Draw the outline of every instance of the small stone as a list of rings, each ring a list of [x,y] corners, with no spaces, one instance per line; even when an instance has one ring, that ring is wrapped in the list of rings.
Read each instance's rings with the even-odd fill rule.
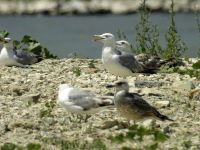
[[[155,104],[160,107],[162,108],[165,107],[169,107],[170,106],[170,102],[166,100],[167,101],[164,100],[162,101],[156,101]]]
[[[155,120],[151,119],[148,119],[144,121],[143,120],[142,125],[145,127],[149,127],[147,128],[155,126],[155,122],[156,124]]]
[[[116,120],[112,120],[114,121],[105,121],[101,127],[99,128],[104,129],[108,129],[113,127],[119,124],[120,123]]]
[[[177,81],[172,84],[172,89],[175,91],[183,93],[181,92],[187,92],[194,88],[194,85],[192,81]]]
[[[34,103],[38,103],[39,101],[39,99],[41,95],[40,93],[35,93],[37,94],[32,94],[24,96],[22,99],[22,100],[26,100],[29,104]]]

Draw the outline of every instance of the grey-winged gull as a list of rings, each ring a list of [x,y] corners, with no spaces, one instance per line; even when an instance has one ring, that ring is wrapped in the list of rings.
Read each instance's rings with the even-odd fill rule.
[[[129,90],[129,86],[127,82],[125,81],[118,81],[114,84],[106,86],[109,87],[115,87],[116,89],[116,91],[114,101],[115,105],[120,114],[124,117],[130,120],[139,121],[150,118],[153,118],[158,119],[162,121],[169,120],[169,121],[173,121],[173,120],[164,115],[161,114],[156,108],[152,106],[143,99],[139,94],[135,93],[130,93]]]
[[[131,49],[131,45],[128,41],[124,40],[120,40],[122,41],[116,41],[116,47],[121,50],[121,51],[125,53],[129,53],[133,55],[133,58],[134,56],[136,60],[147,68],[157,70],[161,65],[165,64],[165,61],[163,60],[161,60],[161,58],[157,56],[152,56],[151,58],[147,55],[149,54],[143,54],[143,53],[138,55],[134,55]]]
[[[81,89],[72,87],[67,84],[61,84],[60,86],[59,84],[58,100],[58,104],[59,104],[64,107],[67,111],[78,114],[92,114],[102,110],[109,107],[112,107],[114,104],[112,99],[108,99],[99,97],[92,93]]]
[[[102,56],[102,61],[104,65],[105,68],[111,73],[117,76],[118,76],[124,77],[131,76],[135,73],[155,73],[156,70],[152,69],[150,69],[139,63],[132,54],[127,53],[123,53],[118,49],[116,47],[116,43],[114,35],[110,33],[105,33],[101,35],[94,35],[93,37],[94,41],[99,41],[103,43]]]
[[[19,50],[14,50],[13,48],[13,44],[11,38],[6,37],[6,38],[1,39],[1,41],[3,44],[3,48],[1,49],[0,56],[0,65],[11,66],[16,66],[25,67],[25,65],[30,65],[35,63],[39,61],[39,60],[38,56],[30,52]]]
[[[128,41],[124,40],[119,40],[121,41],[116,41],[116,48],[122,51],[122,52],[134,54],[133,53],[131,46],[131,45]]]

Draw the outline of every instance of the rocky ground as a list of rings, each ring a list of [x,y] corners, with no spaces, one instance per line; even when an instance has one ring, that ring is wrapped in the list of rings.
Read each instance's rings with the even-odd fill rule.
[[[16,146],[24,147],[31,143],[39,144],[40,149],[74,149],[107,149],[111,150],[118,149],[193,149],[200,149],[200,101],[193,99],[189,99],[188,95],[194,84],[199,83],[195,78],[191,78],[187,75],[180,75],[175,73],[169,74],[162,73],[146,76],[141,74],[127,78],[130,84],[135,83],[135,88],[131,87],[131,91],[146,95],[142,96],[150,103],[159,109],[159,111],[175,120],[174,122],[167,121],[165,122],[148,120],[136,124],[147,128],[142,129],[138,127],[136,136],[132,138],[127,138],[129,131],[128,126],[130,126],[124,118],[120,117],[114,108],[92,115],[86,122],[78,116],[70,114],[63,108],[56,103],[57,97],[58,85],[62,83],[67,83],[85,89],[90,90],[99,95],[103,95],[114,91],[106,89],[103,85],[106,83],[112,83],[116,81],[116,77],[108,73],[104,70],[100,60],[78,59],[63,59],[59,60],[45,60],[28,68],[6,67],[1,67],[0,74],[0,145],[5,147],[12,143]],[[151,133],[145,135],[147,129],[151,130]],[[139,139],[144,132],[143,139]],[[162,137],[166,134],[166,138]]]
[[[25,14],[43,14],[52,15],[75,14],[123,14],[134,13],[138,11],[141,6],[142,1],[138,0],[58,0],[60,1],[52,0],[42,0],[44,1],[38,0],[8,0],[0,0],[0,14],[4,15],[11,14],[20,14],[18,15]],[[175,11],[189,12],[192,11],[199,10],[200,2],[200,0],[174,0],[175,6]],[[168,12],[170,10],[171,0],[147,0],[146,5],[153,11],[166,11]]]

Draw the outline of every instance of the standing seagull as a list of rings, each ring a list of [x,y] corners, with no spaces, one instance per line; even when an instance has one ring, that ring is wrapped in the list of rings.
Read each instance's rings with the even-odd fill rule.
[[[105,33],[101,35],[94,35],[93,37],[94,41],[99,41],[103,43],[102,56],[102,61],[106,69],[111,73],[117,76],[125,77],[133,75],[135,73],[155,73],[155,70],[150,69],[139,63],[134,57],[134,56],[128,53],[123,53],[119,50],[116,47],[116,43],[114,35],[113,35],[110,33]]]
[[[30,52],[19,50],[13,50],[13,46],[11,38],[7,38],[9,37],[2,39],[3,47],[0,53],[0,65],[12,66],[16,66],[25,67],[25,65],[30,65],[35,63],[39,61],[38,56]]]
[[[115,87],[116,89],[115,97],[114,99],[116,107],[120,114],[124,117],[130,120],[138,121],[150,118],[154,118],[158,119],[162,121],[169,120],[169,121],[173,121],[173,120],[164,115],[163,115],[160,113],[152,106],[143,99],[142,98],[139,94],[135,93],[129,93],[129,86],[127,82],[125,81],[119,81],[114,84],[116,85],[109,85],[108,88],[111,87]]]
[[[80,114],[92,114],[106,108],[106,107],[114,105],[113,100],[107,99],[102,99],[101,97],[97,97],[97,96],[90,92],[86,91],[76,88],[70,86],[66,84],[62,84],[60,85],[59,86],[58,99],[58,103],[70,112]]]

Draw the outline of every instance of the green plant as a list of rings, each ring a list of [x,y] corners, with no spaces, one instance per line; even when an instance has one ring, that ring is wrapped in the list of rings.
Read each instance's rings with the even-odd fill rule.
[[[192,65],[193,69],[200,69],[200,61],[198,61]]]
[[[127,40],[127,38],[124,32],[123,32],[119,29],[116,33],[118,38],[121,39]]]
[[[53,110],[53,108],[54,108],[56,104],[55,105],[55,101],[50,100],[52,101],[47,101],[45,104],[45,108],[44,108],[40,110],[40,115],[39,113],[40,117],[40,118],[47,117],[53,117],[53,115],[51,114]]]
[[[197,10],[195,13],[195,17],[198,31],[199,35],[200,33],[200,23],[199,12]],[[200,57],[200,47],[197,52],[197,56]]]
[[[0,38],[4,38],[9,36],[9,32],[6,30],[1,30],[0,33]]]
[[[50,53],[48,49],[43,47],[38,41],[34,39],[30,36],[29,35],[25,35],[22,39],[21,41],[14,40],[13,43],[15,49],[19,49],[32,52],[35,54],[40,56],[45,59],[48,58],[56,58],[58,57]]]
[[[165,142],[163,141],[167,140],[168,136],[159,130],[157,129],[151,128],[153,129],[146,128],[142,126],[134,125],[130,127],[129,126],[129,131],[125,134],[120,134],[116,136],[112,137],[114,136],[109,137],[110,140],[115,143],[122,143],[126,141],[126,139],[131,140],[137,140],[141,142],[142,140],[143,142],[143,137],[147,135],[153,135],[155,141],[160,142]]]
[[[77,77],[81,75],[81,71],[80,67],[74,67],[73,66],[72,71],[76,76]]]
[[[40,144],[32,143],[28,143],[26,147],[27,149],[28,150],[41,150],[41,145]]]
[[[161,53],[162,49],[159,43],[159,33],[157,25],[153,25],[149,20],[150,15],[150,11],[147,9],[146,4],[146,0],[143,0],[143,1],[140,12],[140,19],[137,25],[136,26],[136,52],[139,53],[146,53],[146,54],[158,56]]]
[[[167,66],[160,68],[159,72],[162,73],[178,73],[182,75],[189,75],[191,77],[199,77],[200,75],[200,69],[193,69],[195,68],[189,69],[190,68],[181,69],[178,67],[171,67],[171,68]]]
[[[3,144],[0,148],[2,150],[23,150],[23,148],[22,147],[12,143],[7,143]]]
[[[54,58],[54,59],[58,57],[50,53],[48,49],[42,46],[38,41],[34,39],[30,36],[28,35],[24,35],[24,36],[21,41],[15,40],[13,42],[14,49],[19,50],[29,51],[39,56],[44,59],[50,58]],[[10,33],[9,32],[5,30],[1,30],[0,32],[0,36],[1,42],[3,38],[8,37]]]
[[[174,3],[174,2],[175,1],[171,0],[171,7],[170,24],[168,30],[165,35],[166,43],[167,41],[167,46],[165,50],[163,51],[162,56],[167,59],[173,58],[176,59],[181,57],[186,50],[188,50],[188,49],[185,43],[182,41],[180,36],[177,31],[175,21]]]
[[[16,144],[10,143],[7,143],[3,144],[0,148],[2,150],[41,150],[41,145],[39,144],[33,143],[29,143],[24,147]]]
[[[85,149],[100,150],[106,150],[106,146],[102,140],[100,139],[94,139],[93,142],[90,143],[90,142],[82,140],[69,140],[71,141],[67,140],[61,138],[53,137],[51,138],[43,138],[42,141],[49,144],[55,145],[61,148],[62,149],[66,149],[64,150],[70,149],[68,150],[74,149],[87,150]]]
[[[192,141],[190,140],[186,140],[188,141],[184,141],[182,144],[185,148],[189,149],[192,145]]]
[[[89,60],[88,65],[89,68],[96,68],[95,65],[95,60],[93,59],[91,60]]]

